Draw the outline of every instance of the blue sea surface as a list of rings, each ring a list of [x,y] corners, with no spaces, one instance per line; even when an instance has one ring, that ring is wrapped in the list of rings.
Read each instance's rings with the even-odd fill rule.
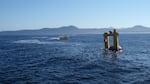
[[[103,35],[99,34],[91,35],[70,35],[68,40],[61,41],[59,40],[51,40],[51,38],[58,37],[54,35],[50,36],[0,36],[0,84],[150,84],[150,34],[120,34],[119,39],[120,44],[123,48],[123,52],[106,52],[103,50],[104,46],[103,39]]]

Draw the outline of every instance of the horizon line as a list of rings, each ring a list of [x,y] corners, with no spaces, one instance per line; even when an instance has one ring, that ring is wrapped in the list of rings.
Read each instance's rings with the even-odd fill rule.
[[[120,27],[120,28],[109,26],[111,27],[94,27],[96,28],[92,27],[80,27],[73,25],[68,25],[66,26],[52,27],[48,27],[36,28],[37,29],[31,28],[18,29],[8,30],[0,30],[0,32],[11,31],[17,31],[30,30],[38,30],[46,28],[51,29],[58,29],[64,27],[71,27],[69,26],[75,27],[79,29],[106,29],[104,28],[109,29],[123,29],[130,28],[138,26],[143,27],[150,28],[150,27],[141,25],[136,25],[128,27]]]

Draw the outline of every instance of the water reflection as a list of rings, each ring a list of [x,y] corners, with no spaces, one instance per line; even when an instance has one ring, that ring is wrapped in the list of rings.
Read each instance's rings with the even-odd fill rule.
[[[104,50],[103,51],[102,55],[104,59],[107,59],[111,57],[113,59],[117,59],[118,56],[120,52],[121,52],[123,51],[119,51],[115,52],[117,51]]]

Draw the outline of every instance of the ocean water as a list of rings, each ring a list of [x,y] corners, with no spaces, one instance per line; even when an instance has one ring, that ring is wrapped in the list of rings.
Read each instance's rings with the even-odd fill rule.
[[[103,42],[103,38],[101,34],[97,35],[70,35],[69,40],[64,41],[54,40],[51,39],[56,37],[55,35],[51,36],[0,36],[0,84],[150,84],[150,34],[120,34],[119,38],[120,44],[123,48],[123,52],[106,52],[103,50],[104,46]]]

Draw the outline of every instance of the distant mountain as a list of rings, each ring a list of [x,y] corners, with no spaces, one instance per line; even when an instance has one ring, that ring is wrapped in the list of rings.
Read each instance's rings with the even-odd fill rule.
[[[79,29],[77,27],[73,26],[62,26],[64,27],[56,28],[44,28],[36,30],[26,30],[12,31],[6,31],[0,32],[0,35],[45,35],[58,34],[73,34]]]
[[[123,33],[150,33],[150,27],[146,27],[139,25],[138,25],[128,28],[118,30]]]
[[[58,34],[56,35],[69,34],[101,34],[105,32],[107,32],[113,30],[113,28],[102,28],[96,29],[92,28],[80,29],[75,26],[71,26],[73,25],[69,26],[65,26],[57,28],[44,28],[36,30],[28,30],[12,31],[6,31],[0,32],[0,35],[52,35],[56,34],[54,35]],[[139,26],[141,25],[136,25],[136,26],[128,28],[119,29],[117,30],[121,33],[150,33],[150,29],[149,27]]]

